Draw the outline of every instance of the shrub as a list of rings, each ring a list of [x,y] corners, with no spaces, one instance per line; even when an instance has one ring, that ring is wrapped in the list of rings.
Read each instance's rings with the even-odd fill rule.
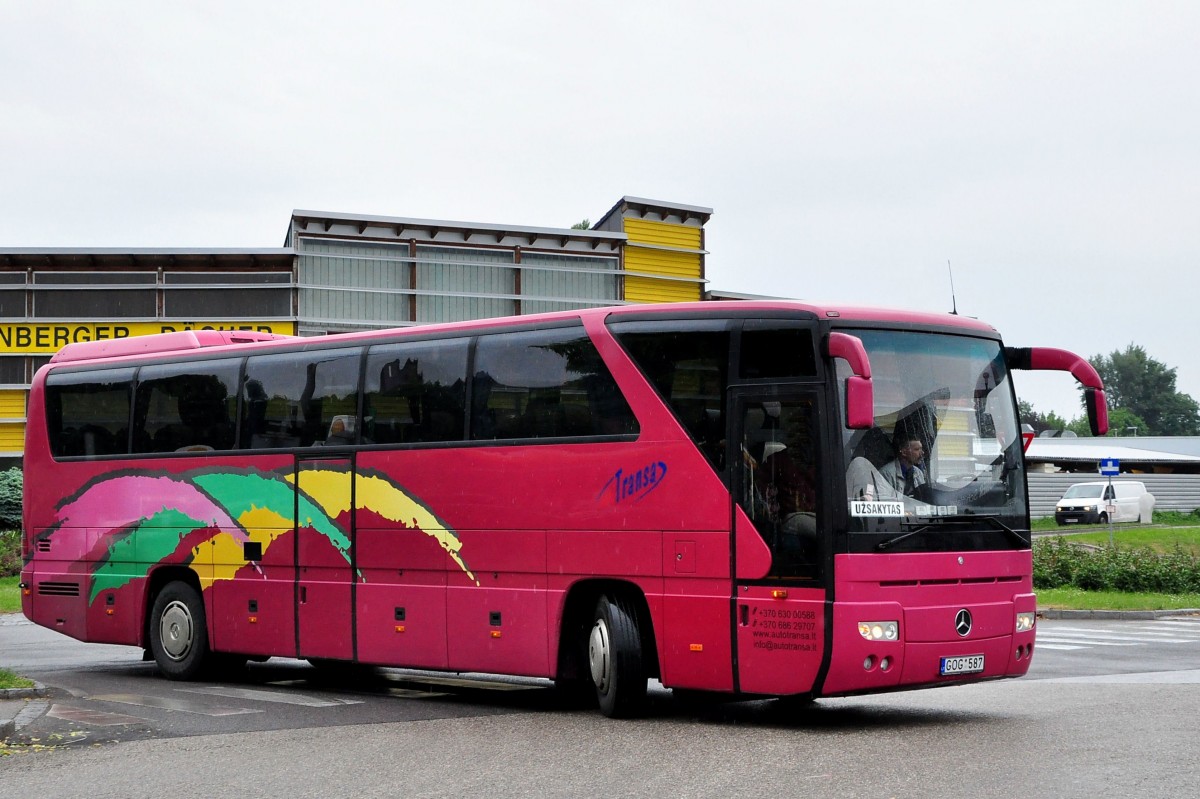
[[[22,561],[20,547],[20,531],[0,531],[0,577],[14,576],[19,574]]]
[[[9,530],[22,528],[22,497],[23,475],[22,470],[17,467],[13,467],[0,472],[0,530]]]
[[[1167,593],[1171,594],[1200,592],[1200,558],[1177,546],[1169,553],[1159,553],[1147,548],[1130,549],[1111,545],[1098,548],[1091,548],[1067,542],[1062,536],[1035,542],[1033,549],[1033,576],[1035,588],[1075,587],[1084,590]]]

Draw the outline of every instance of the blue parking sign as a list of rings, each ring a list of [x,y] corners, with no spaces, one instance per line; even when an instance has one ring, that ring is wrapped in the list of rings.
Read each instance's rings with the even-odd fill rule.
[[[1114,458],[1100,459],[1100,474],[1106,476],[1115,476],[1119,474],[1119,460]]]

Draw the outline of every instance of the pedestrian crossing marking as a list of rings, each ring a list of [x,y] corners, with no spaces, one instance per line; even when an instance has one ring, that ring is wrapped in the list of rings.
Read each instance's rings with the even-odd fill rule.
[[[1080,626],[1071,624],[1039,627],[1035,647],[1052,651],[1067,651],[1097,647],[1126,647],[1150,644],[1200,644],[1200,620],[1174,619],[1163,619],[1119,628],[1109,627]]]

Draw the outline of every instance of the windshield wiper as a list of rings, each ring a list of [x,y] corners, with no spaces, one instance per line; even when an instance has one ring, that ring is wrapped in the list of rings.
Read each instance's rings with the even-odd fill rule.
[[[902,534],[879,542],[875,547],[877,551],[883,551],[912,537],[943,526],[981,520],[989,522],[995,530],[1003,532],[1015,542],[1024,547],[1029,547],[1031,542],[1019,532],[1009,527],[1000,520],[997,514],[985,514],[965,513],[952,516],[935,517]]]

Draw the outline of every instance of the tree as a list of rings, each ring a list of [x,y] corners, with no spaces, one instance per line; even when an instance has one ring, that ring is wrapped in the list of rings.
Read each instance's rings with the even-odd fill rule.
[[[1125,408],[1110,408],[1109,413],[1109,427],[1108,436],[1148,435],[1145,421],[1131,411]],[[1075,432],[1079,437],[1091,437],[1090,422],[1085,414],[1072,420],[1065,429]]]
[[[1116,417],[1117,411],[1126,411],[1138,421],[1123,419],[1123,426],[1136,426],[1140,435],[1200,435],[1200,405],[1189,395],[1176,391],[1176,370],[1149,356],[1143,348],[1131,343],[1124,352],[1114,351],[1108,356],[1097,355],[1089,360],[1103,379],[1111,417]]]
[[[573,225],[571,229],[584,230],[590,230],[591,224],[589,219],[586,218]]]
[[[1019,419],[1021,423],[1031,425],[1035,434],[1039,434],[1046,430],[1061,430],[1068,429],[1068,423],[1053,411],[1044,414],[1035,410],[1029,402],[1024,400],[1018,400],[1018,407]]]

